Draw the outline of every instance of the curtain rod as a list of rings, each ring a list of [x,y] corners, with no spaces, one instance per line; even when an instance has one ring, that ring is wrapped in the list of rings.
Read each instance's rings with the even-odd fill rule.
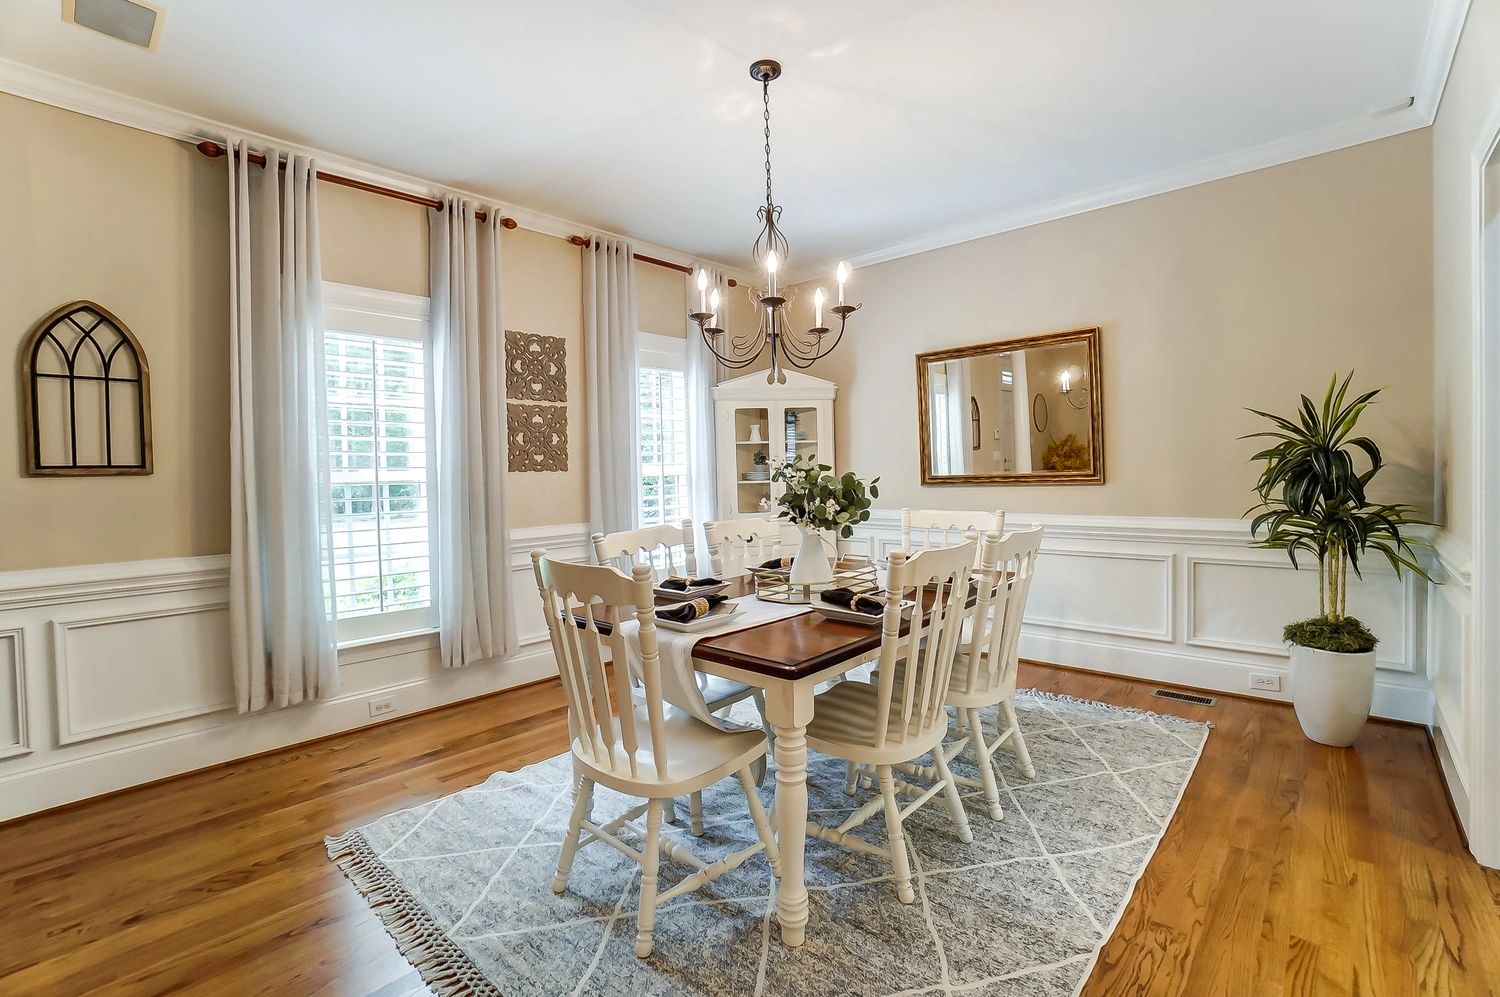
[[[441,208],[443,203],[439,200],[320,170],[316,173],[317,180],[432,208]],[[689,274],[695,272],[691,267],[637,253],[633,255],[635,260]],[[196,143],[197,150],[206,157],[214,159],[227,155],[226,147],[217,142],[206,140]],[[591,245],[591,240],[585,236],[573,235],[568,240],[571,244],[581,247]],[[507,230],[517,228],[519,223],[512,217],[501,216],[498,221]],[[265,155],[252,152],[248,158],[251,163],[261,166],[267,165]],[[476,212],[476,217],[480,222],[487,220],[487,212],[481,210]],[[737,286],[737,282],[731,279],[727,283],[732,287]],[[285,161],[277,163],[281,169],[285,169]]]

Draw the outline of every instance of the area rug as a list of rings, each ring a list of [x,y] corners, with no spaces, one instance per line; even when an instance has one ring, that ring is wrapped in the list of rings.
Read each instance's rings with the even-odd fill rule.
[[[640,867],[604,844],[581,850],[564,896],[549,890],[570,809],[570,761],[565,754],[327,839],[328,852],[374,909],[433,993],[520,996],[577,994],[756,995],[783,997],[964,993],[984,997],[1066,997],[1079,991],[1175,810],[1207,739],[1208,725],[1099,703],[1022,690],[1016,705],[1038,775],[1028,781],[1006,747],[997,753],[1005,818],[991,821],[977,791],[966,796],[974,842],[960,844],[941,797],[914,814],[905,824],[918,901],[908,907],[898,903],[887,862],[810,838],[805,858],[811,909],[806,944],[795,950],[780,944],[770,870],[761,855],[703,889],[659,908],[653,956],[641,961],[632,952]],[[704,793],[706,834],[693,839],[683,826],[667,828],[707,861],[745,846],[756,838],[738,787],[731,779]],[[834,826],[864,799],[845,796],[843,763],[813,754],[808,772],[810,819]],[[630,801],[599,786],[593,814],[601,821],[626,810]],[[689,871],[662,860],[663,889]],[[860,829],[871,841],[884,838],[884,824],[877,818]],[[954,771],[974,776],[972,757],[966,749]],[[769,776],[761,792],[769,804],[775,780]]]

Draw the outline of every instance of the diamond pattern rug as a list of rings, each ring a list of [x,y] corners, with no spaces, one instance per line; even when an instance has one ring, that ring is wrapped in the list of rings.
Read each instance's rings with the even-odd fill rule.
[[[763,855],[698,891],[659,907],[653,956],[639,961],[633,951],[640,867],[605,844],[582,849],[563,897],[549,889],[570,810],[570,756],[561,755],[517,772],[498,772],[482,785],[388,816],[327,841],[328,851],[370,903],[434,994],[572,995],[576,994],[757,995],[784,997],[963,993],[983,997],[1066,997],[1079,991],[1181,798],[1209,733],[1205,724],[1081,700],[1022,690],[1016,706],[1038,776],[1028,781],[1005,746],[997,754],[1005,819],[990,820],[978,791],[965,793],[974,842],[960,844],[940,796],[905,823],[918,901],[907,907],[897,901],[888,862],[811,838],[805,855],[811,914],[806,943],[795,951],[780,944],[774,918],[774,884]],[[737,784],[730,779],[704,792],[705,836],[693,839],[683,826],[665,828],[709,862],[756,840]],[[810,819],[834,826],[867,798],[844,795],[844,763],[813,753],[808,776]],[[597,787],[594,816],[600,823],[636,802]],[[689,871],[662,859],[662,889]],[[857,832],[876,842],[884,839],[884,823],[875,818]],[[952,766],[958,774],[976,775],[968,750]],[[768,776],[761,793],[769,806],[775,779]]]

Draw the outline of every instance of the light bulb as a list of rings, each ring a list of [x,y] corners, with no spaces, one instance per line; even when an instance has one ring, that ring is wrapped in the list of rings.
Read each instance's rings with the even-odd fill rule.
[[[768,273],[774,275],[778,270],[778,260],[776,251],[772,250],[767,252],[766,263],[766,269]]]
[[[836,278],[839,290],[839,304],[844,306],[844,298],[845,284],[851,271],[849,266],[846,261],[841,261],[836,268]]]
[[[822,328],[823,323],[821,317],[823,305],[825,298],[825,291],[820,287],[816,289],[814,298],[815,308],[815,328]]]
[[[697,272],[697,286],[700,294],[699,313],[707,311],[705,299],[705,289],[707,285],[707,274],[705,268],[699,268]]]

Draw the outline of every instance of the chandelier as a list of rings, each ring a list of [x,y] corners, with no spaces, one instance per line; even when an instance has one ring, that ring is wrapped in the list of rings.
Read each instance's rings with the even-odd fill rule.
[[[845,304],[845,287],[850,271],[848,264],[840,261],[835,272],[839,302],[828,309],[837,319],[837,333],[830,338],[831,328],[822,321],[826,294],[820,286],[814,293],[814,326],[804,331],[794,330],[786,313],[795,296],[795,288],[778,289],[778,273],[785,267],[790,247],[779,225],[782,208],[774,203],[772,191],[769,85],[781,75],[780,63],[766,59],[751,64],[750,76],[762,84],[764,112],[765,202],[756,213],[763,226],[752,250],[753,258],[764,279],[764,288],[749,288],[749,296],[760,317],[756,332],[727,336],[719,320],[720,301],[717,287],[708,295],[706,270],[698,270],[699,310],[689,316],[697,324],[709,350],[726,368],[739,369],[754,364],[768,348],[771,356],[767,384],[786,383],[783,363],[802,370],[833,351],[840,342],[848,316],[861,306]]]

